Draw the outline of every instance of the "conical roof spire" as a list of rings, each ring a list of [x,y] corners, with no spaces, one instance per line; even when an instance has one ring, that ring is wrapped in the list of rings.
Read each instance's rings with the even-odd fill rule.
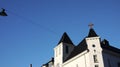
[[[88,25],[90,28],[89,32],[88,37],[97,37],[98,36],[94,30],[93,27],[94,23],[93,25],[92,23]]]
[[[71,40],[67,34],[65,31],[61,38],[58,44],[62,43],[60,42],[71,44],[73,44]]]

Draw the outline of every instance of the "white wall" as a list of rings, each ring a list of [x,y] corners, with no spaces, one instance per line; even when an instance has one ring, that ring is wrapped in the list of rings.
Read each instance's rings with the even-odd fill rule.
[[[55,47],[54,50],[54,67],[57,67],[58,63],[60,65],[64,62],[62,62],[63,58],[63,52],[62,54],[63,46],[61,42],[60,44]],[[60,67],[61,67],[62,66],[60,66]]]
[[[95,67],[95,65],[98,65],[98,67],[104,67],[103,63],[102,50],[101,46],[100,45],[100,37],[88,37],[90,38],[86,38],[87,46],[88,44],[89,53],[89,57],[91,62],[89,63],[92,65],[87,67]],[[93,55],[96,55],[97,57],[98,62],[94,62],[94,58]],[[94,45],[94,46],[93,47],[93,45]]]
[[[61,67],[86,67],[87,65],[85,64],[89,64],[89,63],[88,59],[89,60],[88,56],[87,52],[88,54],[87,50],[82,53],[76,56],[69,60],[62,64],[64,65]]]
[[[54,50],[54,66],[57,67],[55,66],[59,65],[59,67],[62,67],[63,61],[64,60],[66,59],[73,49],[74,47],[74,45],[65,43],[61,43],[55,47]],[[66,46],[70,47],[68,49],[69,53],[67,55],[65,51],[65,46]]]

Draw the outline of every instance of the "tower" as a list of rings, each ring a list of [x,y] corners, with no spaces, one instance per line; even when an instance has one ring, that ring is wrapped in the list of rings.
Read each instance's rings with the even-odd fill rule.
[[[58,44],[54,49],[54,58],[55,64],[54,62],[54,67],[62,67],[62,62],[63,64],[64,60],[66,60],[66,59],[72,51],[74,48],[74,46],[71,40],[67,34],[66,31],[62,36]]]
[[[86,41],[89,52],[88,54],[89,54],[90,65],[92,65],[89,67],[104,67],[103,62],[102,52],[101,43],[100,37],[99,37],[91,26],[90,27],[89,33],[88,36],[84,39],[86,39]]]

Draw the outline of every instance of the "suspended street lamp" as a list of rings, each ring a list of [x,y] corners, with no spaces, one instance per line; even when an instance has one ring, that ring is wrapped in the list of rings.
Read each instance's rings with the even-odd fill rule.
[[[3,10],[1,11],[0,12],[0,16],[8,16],[7,13],[6,13],[4,8],[0,8]]]

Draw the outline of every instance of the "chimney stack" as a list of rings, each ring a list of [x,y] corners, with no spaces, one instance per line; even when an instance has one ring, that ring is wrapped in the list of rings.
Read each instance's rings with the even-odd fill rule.
[[[30,64],[30,67],[32,67],[32,64]]]

